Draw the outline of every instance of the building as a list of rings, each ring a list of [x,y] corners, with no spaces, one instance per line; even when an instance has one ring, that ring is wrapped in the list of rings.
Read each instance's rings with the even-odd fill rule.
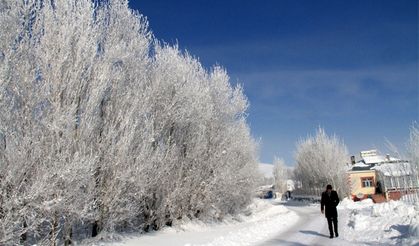
[[[418,177],[412,168],[409,162],[403,161],[397,162],[386,162],[375,166],[371,168],[376,171],[379,184],[382,192],[386,195],[387,199],[395,200],[399,200],[403,195],[412,194],[417,194],[419,190]]]
[[[350,188],[351,190],[351,195],[353,200],[360,200],[376,194],[376,171],[370,168],[372,167],[362,162],[357,163],[353,164],[352,168],[348,171]]]
[[[355,200],[361,200],[368,197],[373,199],[376,202],[380,202],[388,200],[397,200],[401,198],[401,196],[408,194],[417,194],[419,190],[419,186],[417,173],[412,168],[409,162],[407,161],[392,157],[388,155],[384,156],[380,155],[377,150],[370,150],[360,152],[361,161],[355,162],[355,157],[351,157],[352,165],[348,173],[348,182],[350,186],[352,199]]]

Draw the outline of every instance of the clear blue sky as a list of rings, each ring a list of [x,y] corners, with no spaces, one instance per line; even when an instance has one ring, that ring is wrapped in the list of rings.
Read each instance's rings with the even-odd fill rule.
[[[418,34],[418,0],[393,1],[375,0],[348,1],[338,0],[319,1],[289,0],[284,1],[274,0],[257,1],[243,0],[165,0],[140,0],[129,3],[149,19],[151,29],[157,38],[169,43],[176,43],[197,57],[208,68],[214,64],[219,64],[226,68],[231,77],[231,83],[243,83],[245,93],[250,101],[248,120],[253,136],[261,141],[260,158],[262,162],[271,163],[274,156],[283,157],[289,166],[294,164],[295,141],[314,133],[318,126],[324,127],[327,133],[339,135],[346,144],[351,154],[357,154],[363,149],[378,148],[385,153],[384,143],[385,137],[403,151],[408,137],[409,127],[413,121],[419,121]]]

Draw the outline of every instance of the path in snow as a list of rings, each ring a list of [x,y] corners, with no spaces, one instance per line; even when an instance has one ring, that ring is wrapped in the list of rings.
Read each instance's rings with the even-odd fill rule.
[[[217,223],[206,223],[198,221],[187,221],[179,224],[173,227],[168,227],[164,228],[159,231],[140,235],[124,236],[121,241],[100,244],[98,245],[121,246],[138,246],[142,245],[159,246],[198,246],[244,246],[257,245],[265,240],[274,236],[281,231],[287,230],[288,227],[298,220],[298,215],[280,204],[273,204],[267,200],[255,199],[248,209],[248,215],[238,215],[235,217],[226,218],[223,222]]]
[[[341,209],[338,210],[339,216],[339,227],[340,237],[331,239],[329,237],[326,218],[320,212],[319,204],[315,205],[309,205],[299,202],[291,201],[285,202],[262,200],[256,199],[250,208],[252,212],[249,216],[240,216],[234,219],[230,218],[221,223],[209,224],[198,221],[192,221],[179,224],[178,226],[165,228],[157,232],[147,233],[143,235],[138,235],[126,236],[120,241],[101,244],[98,245],[121,246],[137,246],[141,245],[160,246],[236,246],[276,246],[280,245],[305,246],[319,245],[323,246],[334,245],[340,246],[355,245],[384,245],[381,243],[357,243],[352,241],[348,241],[348,213]]]
[[[298,221],[285,231],[282,232],[270,239],[260,244],[260,246],[287,245],[297,246],[316,245],[337,245],[341,246],[350,245],[354,245],[354,243],[346,241],[341,237],[344,228],[342,215],[338,222],[340,230],[340,237],[331,239],[329,237],[329,233],[327,225],[327,221],[323,214],[320,213],[319,205],[302,205],[302,203],[289,201],[288,203],[281,203],[299,216]]]

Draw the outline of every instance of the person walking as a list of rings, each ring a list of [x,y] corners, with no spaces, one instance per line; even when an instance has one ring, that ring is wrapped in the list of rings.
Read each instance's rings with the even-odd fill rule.
[[[324,216],[327,218],[328,226],[330,234],[330,238],[337,237],[339,236],[338,231],[338,221],[337,219],[338,215],[337,210],[336,208],[340,201],[339,197],[336,191],[332,189],[334,188],[329,183],[326,187],[326,191],[323,192],[321,198],[321,212],[326,215]],[[332,225],[333,222],[333,227]]]

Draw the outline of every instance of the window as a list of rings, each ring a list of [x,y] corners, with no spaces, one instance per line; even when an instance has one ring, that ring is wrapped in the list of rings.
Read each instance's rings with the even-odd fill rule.
[[[361,179],[361,183],[362,187],[374,187],[373,177],[362,177]]]

